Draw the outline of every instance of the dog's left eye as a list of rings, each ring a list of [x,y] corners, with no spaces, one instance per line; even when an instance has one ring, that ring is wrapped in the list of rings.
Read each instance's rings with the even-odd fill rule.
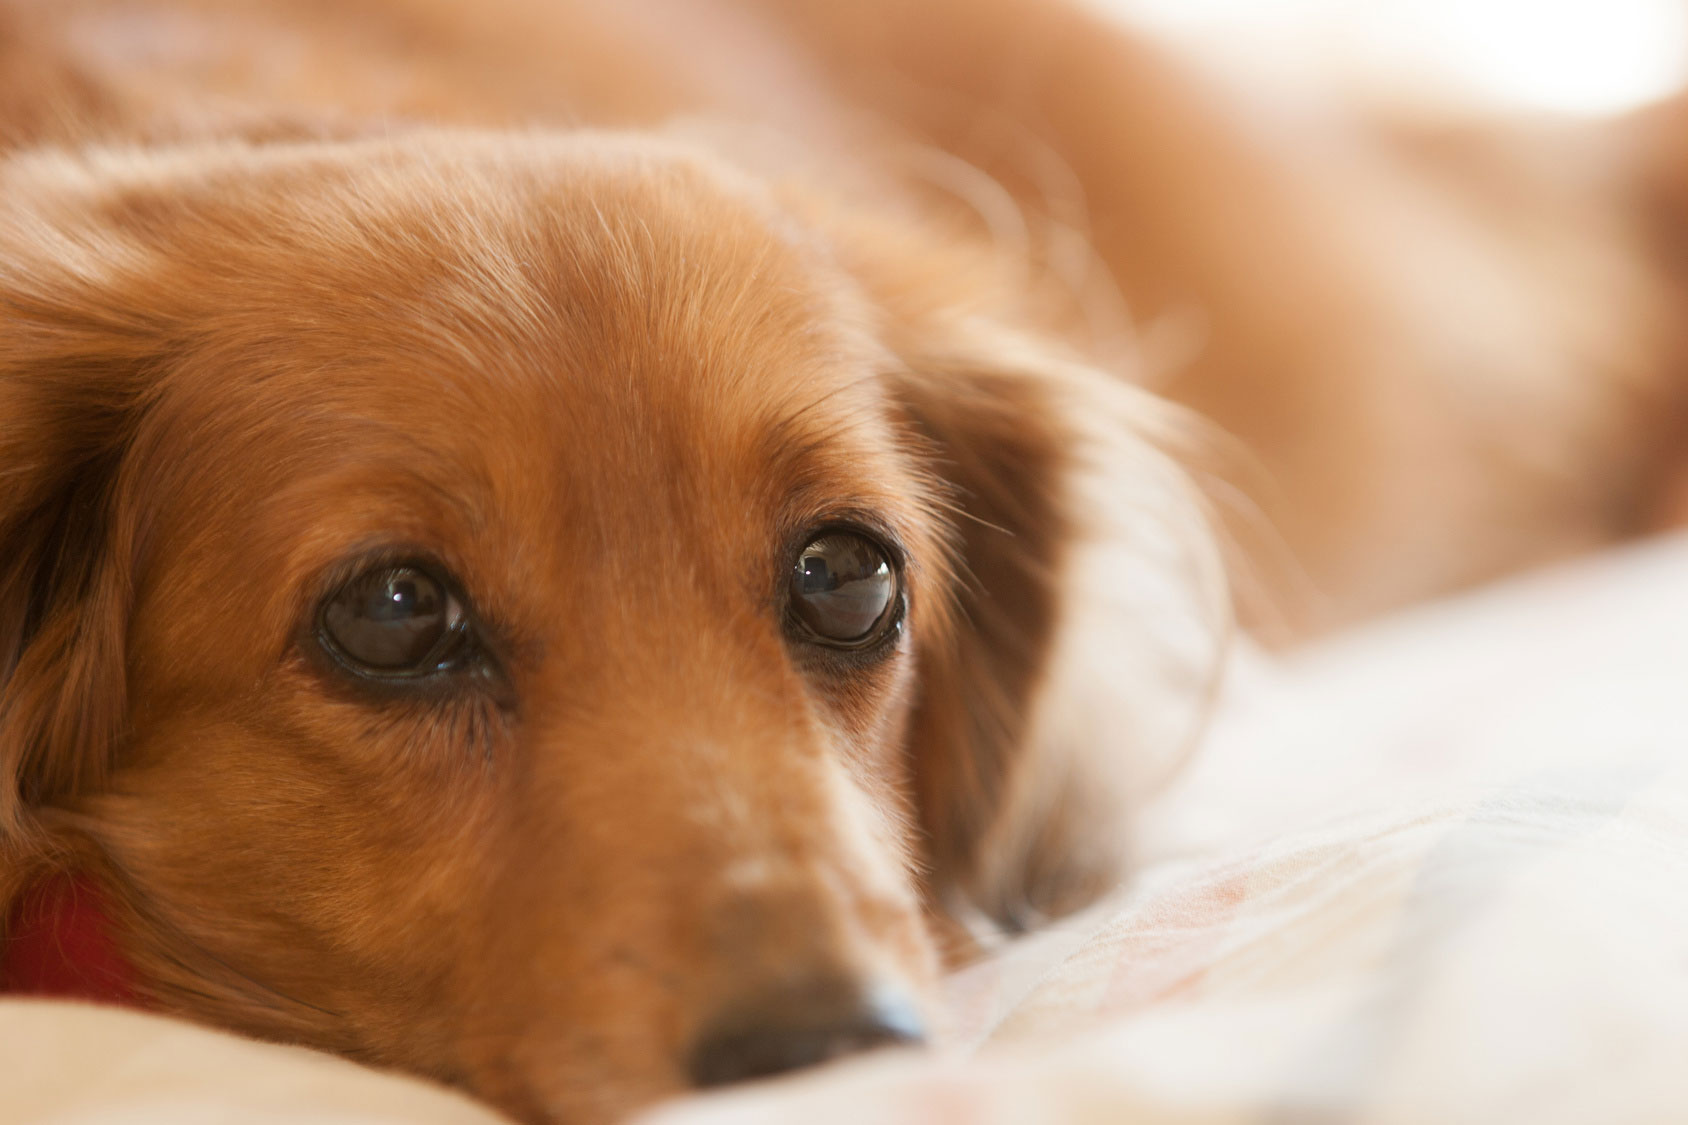
[[[442,670],[451,664],[467,638],[467,616],[459,600],[443,582],[417,566],[391,566],[368,571],[345,584],[327,600],[320,614],[320,634],[330,652],[355,671],[374,676],[416,676]]]
[[[873,540],[852,531],[834,531],[811,540],[798,555],[790,578],[790,606],[808,638],[834,648],[867,648],[895,627],[899,599],[898,576],[886,550]]]

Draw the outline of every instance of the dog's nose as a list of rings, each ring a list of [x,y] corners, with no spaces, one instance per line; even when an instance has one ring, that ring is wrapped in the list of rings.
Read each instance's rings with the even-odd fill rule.
[[[880,1047],[921,1044],[925,1038],[924,1026],[913,1004],[899,992],[882,988],[870,991],[842,990],[832,981],[782,991],[748,1009],[738,1010],[703,1032],[690,1058],[690,1077],[697,1086],[708,1087],[775,1075],[815,1065],[838,1057]]]

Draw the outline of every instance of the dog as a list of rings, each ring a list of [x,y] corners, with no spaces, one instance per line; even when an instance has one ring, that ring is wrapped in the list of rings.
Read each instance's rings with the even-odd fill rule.
[[[1667,475],[1679,413],[1673,284],[1644,187],[1665,180],[1624,129],[1520,128],[1501,135],[1255,120],[1176,63],[1078,7],[1026,2],[563,2],[94,0],[0,8],[0,902],[10,903],[10,963],[82,949],[58,986],[421,1074],[534,1122],[612,1119],[665,1096],[941,1035],[931,996],[941,966],[1118,884],[1128,865],[1122,814],[1198,723],[1226,631],[1217,542],[1269,520],[1292,563],[1261,581],[1316,588],[1302,633],[1634,531]],[[1224,506],[1226,457],[1197,415],[1230,431],[1270,487],[1253,508]]]

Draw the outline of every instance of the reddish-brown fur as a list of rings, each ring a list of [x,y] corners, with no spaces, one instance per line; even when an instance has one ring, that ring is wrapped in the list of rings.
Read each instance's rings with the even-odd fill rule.
[[[52,868],[75,868],[104,886],[141,993],[159,1009],[441,1078],[529,1120],[597,1119],[684,1088],[686,1053],[715,1019],[771,1005],[796,978],[881,984],[922,995],[978,910],[1012,926],[1080,903],[1117,877],[1120,767],[1170,744],[1204,685],[1210,621],[1141,593],[1159,573],[1201,588],[1202,519],[1162,452],[1186,427],[1123,379],[1153,374],[1117,350],[1118,290],[1140,316],[1200,307],[1210,340],[1161,386],[1234,429],[1278,483],[1272,510],[1336,620],[1622,532],[1666,454],[1667,294],[1631,223],[1624,185],[1505,155],[1471,173],[1459,155],[1348,135],[1272,145],[1155,53],[1071,10],[1020,3],[465,4],[440,0],[89,2],[0,8],[0,834],[0,903]],[[471,690],[387,696],[347,683],[312,639],[319,602],[372,549],[426,555],[458,577],[487,626],[501,675]],[[901,642],[883,662],[849,667],[792,642],[780,606],[789,553],[808,530],[847,516],[906,550],[909,611]],[[1447,326],[1436,269],[1476,261],[1496,322]],[[1135,545],[1124,568],[1086,571],[1087,552],[1118,539]],[[1048,179],[1051,166],[1083,188],[1089,232]],[[1419,224],[1416,245],[1377,232],[1406,216]],[[1061,252],[1075,232],[1094,252],[1076,268]],[[1005,238],[1004,213],[1029,219],[1024,241]]]

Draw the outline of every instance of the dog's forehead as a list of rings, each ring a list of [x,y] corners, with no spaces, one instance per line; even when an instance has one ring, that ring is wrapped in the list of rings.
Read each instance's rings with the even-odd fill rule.
[[[609,524],[620,535],[641,524],[654,534],[689,524],[725,530],[786,505],[810,510],[894,507],[911,488],[898,457],[869,320],[821,248],[764,201],[683,160],[627,159],[522,163],[502,154],[497,162],[453,164],[422,178],[374,173],[290,206],[295,226],[250,248],[244,269],[275,276],[249,278],[221,307],[209,296],[216,330],[205,332],[175,394],[176,431],[194,433],[206,477],[263,482],[252,497],[229,500],[341,519],[340,539],[464,537],[513,524],[531,541],[542,523],[566,526],[575,540]],[[262,473],[230,471],[256,458]]]
[[[622,382],[631,391],[707,377],[712,394],[754,375],[772,359],[781,367],[831,357],[853,343],[861,306],[851,304],[849,281],[830,264],[824,244],[773,205],[748,181],[699,157],[613,145],[447,148],[431,155],[426,144],[326,169],[282,165],[272,177],[255,177],[234,213],[177,239],[176,254],[197,235],[215,239],[229,263],[201,315],[257,337],[255,351],[286,331],[294,351],[345,368],[406,360],[440,378],[502,380],[509,391],[523,376],[542,386],[609,370],[640,375]],[[200,270],[219,281],[214,262]]]

